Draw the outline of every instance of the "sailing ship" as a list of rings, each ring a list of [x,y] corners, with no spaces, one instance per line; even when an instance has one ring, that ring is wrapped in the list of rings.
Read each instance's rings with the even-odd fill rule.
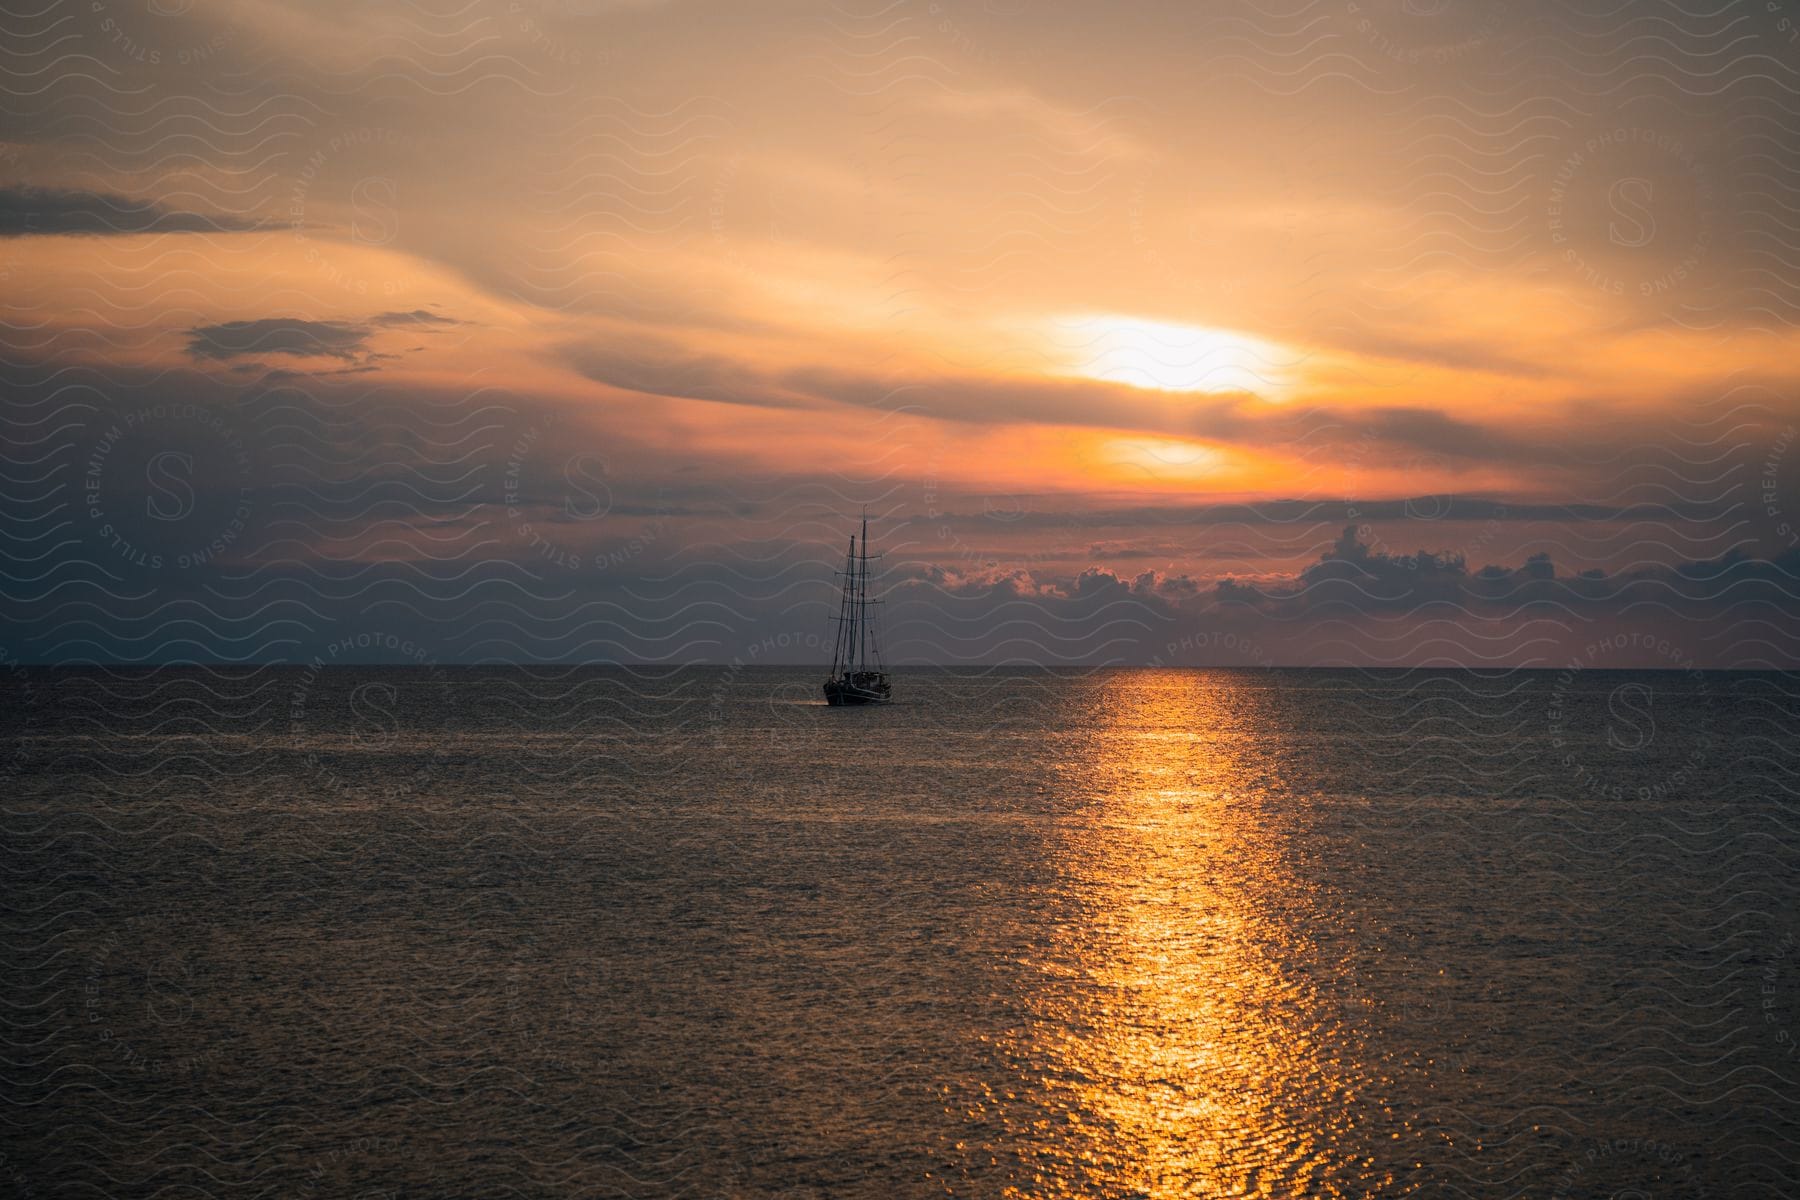
[[[868,554],[867,518],[864,514],[860,543],[855,535],[851,536],[837,623],[838,628],[830,674],[823,687],[827,702],[833,706],[885,703],[891,699],[891,690],[876,641],[870,606],[881,603],[868,597],[868,562],[880,556]]]

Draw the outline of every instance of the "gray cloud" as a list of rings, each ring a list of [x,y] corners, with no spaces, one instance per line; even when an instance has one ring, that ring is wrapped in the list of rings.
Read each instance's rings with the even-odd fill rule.
[[[395,359],[397,355],[372,351],[368,340],[379,330],[397,327],[425,329],[463,324],[457,319],[423,310],[404,312],[382,312],[360,321],[342,320],[313,321],[297,318],[263,318],[225,322],[188,329],[188,354],[199,360],[223,361],[281,354],[297,358],[332,358],[355,365],[337,370],[370,370],[380,361]],[[255,364],[239,363],[233,370],[254,369]],[[296,373],[284,370],[275,374],[286,377]]]
[[[1469,460],[1541,461],[1544,457],[1544,448],[1511,436],[1497,429],[1458,419],[1440,410],[1417,407],[1383,407],[1364,412],[1347,412],[1344,417],[1358,432],[1384,442]]]
[[[1266,405],[1250,393],[1170,393],[1096,380],[1066,378],[1008,379],[955,375],[928,377],[880,376],[840,370],[808,369],[772,374],[721,356],[684,354],[672,348],[579,346],[562,350],[564,361],[589,378],[613,387],[645,394],[774,408],[849,406],[878,410],[911,410],[931,418],[962,423],[1048,424],[1155,431],[1241,444],[1267,445],[1321,440],[1337,445],[1376,444],[1466,460],[1543,463],[1547,447],[1433,408],[1396,406],[1362,409],[1318,406],[1295,410]]]
[[[1286,498],[1255,502],[1084,508],[1074,512],[1058,510],[1055,497],[1016,497],[1020,503],[1044,500],[1044,508],[1031,507],[1007,517],[1007,524],[1017,528],[1086,529],[1180,525],[1286,525],[1322,521],[1411,521],[1419,511],[1431,511],[1438,522],[1502,521],[1519,522],[1719,521],[1727,518],[1732,506],[1717,502],[1675,501],[1620,504],[1523,502],[1483,496],[1423,495],[1391,499],[1316,499]],[[989,513],[950,510],[935,515],[938,522],[987,528],[995,524]]]
[[[399,312],[390,311],[377,314],[367,320],[367,324],[380,327],[411,326],[456,326],[464,323],[456,319],[421,309],[416,309],[411,311]]]
[[[0,187],[0,237],[93,235],[97,236],[154,233],[211,233],[252,231],[264,228],[262,221],[222,214],[204,214],[170,209],[154,201],[84,190],[31,187]]]
[[[188,352],[197,359],[225,360],[260,355],[278,354],[299,357],[329,357],[348,361],[355,360],[366,352],[370,328],[367,324],[336,321],[311,321],[294,318],[261,318],[195,327],[188,331]]]
[[[1279,618],[1341,614],[1415,613],[1442,605],[1460,615],[1515,614],[1532,607],[1570,614],[1618,616],[1642,604],[1718,621],[1746,607],[1767,606],[1790,620],[1800,605],[1800,546],[1764,559],[1731,550],[1715,559],[1640,566],[1616,571],[1589,568],[1574,575],[1560,573],[1550,553],[1534,553],[1517,566],[1490,564],[1473,571],[1462,554],[1421,550],[1412,554],[1389,553],[1364,542],[1352,525],[1310,566],[1293,579],[1244,585],[1230,578],[1219,580],[1213,596],[1220,604],[1242,606]]]
[[[1481,371],[1493,374],[1536,379],[1549,373],[1543,365],[1508,352],[1503,348],[1464,338],[1444,337],[1426,340],[1397,333],[1376,330],[1338,333],[1332,344],[1371,355],[1412,362]]]

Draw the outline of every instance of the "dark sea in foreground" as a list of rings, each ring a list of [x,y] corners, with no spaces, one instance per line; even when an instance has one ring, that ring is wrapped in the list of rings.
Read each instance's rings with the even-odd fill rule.
[[[1604,1197],[1781,1196],[1800,1190],[1800,677],[1772,673],[902,670],[890,708],[830,710],[819,702],[820,669],[440,669],[408,668],[117,671],[25,669],[4,686],[4,1192],[16,1196],[1329,1196]]]

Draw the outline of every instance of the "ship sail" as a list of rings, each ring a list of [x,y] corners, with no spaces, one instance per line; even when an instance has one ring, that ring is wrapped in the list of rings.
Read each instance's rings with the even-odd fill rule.
[[[891,691],[876,639],[870,607],[881,602],[868,596],[868,563],[881,556],[868,554],[867,515],[862,520],[860,543],[856,535],[851,535],[843,579],[831,670],[823,689],[829,704],[833,706],[881,703],[891,700]]]

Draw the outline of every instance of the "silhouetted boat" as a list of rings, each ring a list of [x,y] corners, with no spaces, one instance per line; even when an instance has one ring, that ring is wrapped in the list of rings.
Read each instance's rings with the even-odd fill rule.
[[[830,675],[822,687],[831,706],[856,705],[889,702],[891,690],[876,641],[873,620],[869,613],[870,606],[881,602],[868,597],[868,562],[879,555],[867,554],[867,515],[862,520],[860,551],[857,536],[851,536],[839,613],[835,619],[838,629]]]

